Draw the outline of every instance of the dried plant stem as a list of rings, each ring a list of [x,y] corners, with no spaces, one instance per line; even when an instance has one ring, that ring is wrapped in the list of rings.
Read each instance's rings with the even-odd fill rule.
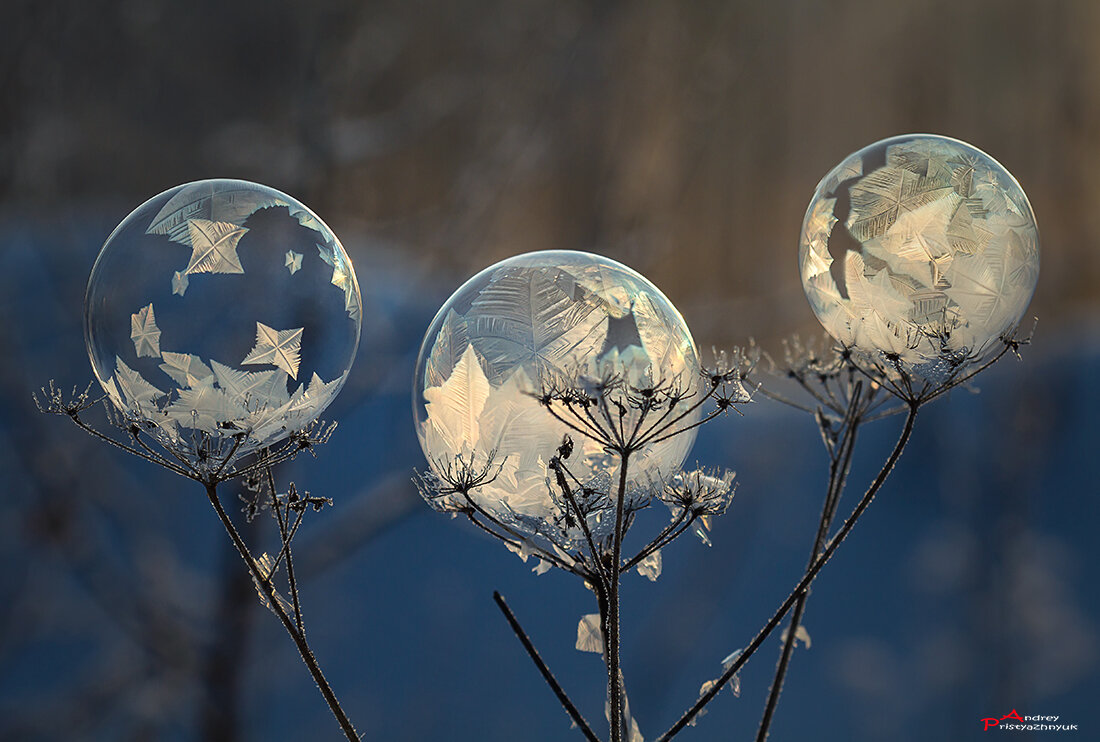
[[[872,501],[892,470],[911,435],[919,403],[909,401],[907,415],[900,437],[884,465],[852,513],[772,617],[745,648],[742,653],[717,680],[681,717],[670,729],[657,738],[656,742],[666,742],[684,729],[733,677],[779,625],[850,532]]]
[[[831,454],[829,481],[821,516],[807,565],[807,572],[813,568],[825,544],[850,469],[858,428],[863,421],[861,415],[861,384],[857,382],[856,390],[850,399],[847,413],[844,423],[844,432],[839,445]],[[800,626],[809,594],[808,589],[799,595],[794,606],[772,684],[756,738],[756,742],[763,742],[767,739],[770,727],[797,639],[797,631]]]
[[[623,714],[622,681],[620,662],[620,628],[619,589],[621,578],[620,566],[624,533],[624,518],[627,472],[629,452],[621,452],[616,505],[616,517],[612,545],[611,566],[608,577],[607,614],[604,628],[606,641],[604,654],[608,675],[608,695],[611,742],[622,742],[623,732]]]
[[[289,523],[289,509],[285,518],[277,498],[276,489],[272,468],[268,466],[265,471],[267,483],[271,500],[270,507],[274,513],[282,544],[282,551],[276,559],[278,565],[280,557],[285,556],[289,590],[294,611],[294,618],[297,629],[304,637],[305,629],[295,575],[290,543],[296,523],[293,527]],[[300,513],[298,520],[299,524],[302,518]]]
[[[573,511],[584,534],[592,556],[591,570],[598,581],[600,588],[606,590],[608,586],[608,577],[605,573],[604,565],[600,565],[598,556],[599,552],[587,521],[587,517],[580,507],[567,480],[564,464],[559,463],[555,472],[557,483],[566,500],[567,504]]]
[[[601,742],[556,679],[537,651],[532,642],[499,592],[494,591],[493,598],[511,627],[530,657],[573,721],[590,742]]]
[[[325,678],[317,661],[303,633],[299,631],[294,619],[289,616],[280,604],[277,596],[269,580],[265,577],[234,524],[225,511],[218,497],[215,483],[205,483],[206,492],[211,503],[234,545],[244,561],[257,585],[264,595],[273,612],[277,615],[294,642],[302,659],[349,742],[359,742],[360,738],[351,722],[340,705],[334,692]]]
[[[682,509],[672,521],[645,547],[637,554],[622,565],[619,572],[624,574],[652,554],[675,540],[694,523],[698,515],[686,509]]]
[[[131,437],[136,440],[141,447],[141,450],[130,447],[96,429],[80,418],[78,410],[67,413],[70,419],[81,429],[98,439],[116,448],[123,450],[149,462],[163,467],[175,473],[188,478],[194,479],[196,475],[194,469],[188,465],[186,470],[175,464],[153,451],[141,441],[136,434],[131,432]]]

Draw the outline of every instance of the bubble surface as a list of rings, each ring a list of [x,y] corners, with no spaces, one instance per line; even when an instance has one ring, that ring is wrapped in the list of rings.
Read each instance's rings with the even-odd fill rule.
[[[234,449],[237,456],[274,444],[315,421],[343,386],[356,352],[361,327],[361,297],[351,261],[336,236],[313,212],[294,198],[266,186],[238,180],[208,180],[177,186],[147,201],[123,220],[106,241],[92,270],[85,299],[85,340],[95,375],[113,404],[130,420],[142,423],[162,445],[196,463],[221,458]]]
[[[802,284],[812,309],[826,330],[860,360],[934,383],[950,377],[964,367],[986,359],[1002,347],[999,339],[1017,327],[1032,297],[1039,274],[1039,238],[1035,218],[1026,195],[1014,178],[992,157],[964,142],[936,135],[906,135],[883,140],[851,154],[822,179],[807,210],[802,229],[799,255]]]
[[[668,299],[647,279],[620,263],[587,252],[545,251],[515,256],[489,267],[466,282],[444,304],[429,327],[418,358],[414,382],[414,416],[421,447],[437,473],[461,456],[465,462],[483,463],[493,455],[501,473],[474,493],[480,505],[493,511],[545,518],[557,513],[548,485],[548,462],[569,432],[577,448],[567,464],[579,481],[595,481],[617,471],[617,460],[598,444],[557,421],[535,396],[549,385],[584,393],[602,376],[611,372],[636,387],[663,384],[695,385],[699,376],[698,354],[686,323]],[[694,441],[694,429],[644,448],[631,456],[627,470],[629,481],[640,484],[670,474],[680,466]],[[690,399],[685,399],[669,415],[684,414],[683,426],[699,419],[699,409],[689,411]]]

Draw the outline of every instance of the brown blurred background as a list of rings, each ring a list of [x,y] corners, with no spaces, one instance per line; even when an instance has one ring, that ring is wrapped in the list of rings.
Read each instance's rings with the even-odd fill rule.
[[[512,253],[545,248],[587,249],[613,256],[652,276],[681,309],[704,346],[813,328],[793,268],[801,216],[818,179],[846,154],[885,136],[921,130],[968,140],[1000,160],[1023,184],[1039,217],[1044,251],[1039,297],[1032,309],[1047,323],[1096,310],[1100,260],[1093,238],[1100,230],[1100,179],[1092,176],[1100,160],[1100,4],[995,0],[920,2],[552,2],[544,0],[442,2],[247,2],[142,0],[47,2],[10,2],[0,42],[0,193],[8,209],[33,210],[52,219],[70,203],[114,196],[128,206],[180,182],[214,176],[253,178],[298,196],[320,213],[357,253],[372,248],[394,252],[421,268],[462,277]]]

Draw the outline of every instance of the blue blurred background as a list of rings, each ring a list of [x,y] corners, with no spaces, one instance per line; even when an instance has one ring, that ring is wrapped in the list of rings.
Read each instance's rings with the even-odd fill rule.
[[[980,377],[980,394],[958,391],[922,412],[913,440],[881,496],[816,584],[804,619],[813,647],[796,653],[773,728],[773,740],[979,740],[986,716],[1052,714],[1099,739],[1091,713],[1100,694],[1096,477],[1100,310],[1100,177],[1100,6],[1089,2],[701,2],[276,2],[15,0],[0,31],[0,348],[0,740],[335,740],[339,732],[277,621],[263,608],[200,489],[35,412],[30,393],[52,378],[67,388],[91,379],[80,327],[84,285],[103,238],[139,202],[180,182],[219,176],[257,180],[301,198],[331,225],[352,255],[364,294],[364,334],[351,380],[329,412],[341,424],[332,442],[279,473],[336,504],[309,517],[295,545],[310,636],[329,678],[366,740],[579,740],[491,601],[493,589],[503,593],[562,682],[594,725],[604,717],[601,658],[574,650],[578,618],[595,610],[591,594],[567,574],[538,575],[498,544],[420,504],[408,478],[422,462],[408,408],[414,353],[435,310],[468,275],[509,254],[553,247],[596,251],[640,269],[681,309],[701,347],[757,341],[774,352],[787,334],[818,332],[795,269],[798,226],[818,178],[849,152],[890,134],[929,130],[970,141],[1003,162],[1029,193],[1040,224],[1044,265],[1031,313],[1041,317],[1035,343]],[[632,710],[649,740],[678,718],[728,653],[748,642],[801,575],[823,495],[827,464],[813,421],[764,399],[701,430],[692,459],[737,470],[740,490],[706,546],[686,536],[664,552],[664,575],[654,584],[632,574],[624,583],[624,666]],[[740,698],[725,691],[683,740],[752,739],[780,648],[776,636],[745,667]],[[874,474],[897,434],[897,419],[875,423],[862,435],[846,505]],[[261,549],[275,540],[267,522],[246,530]]]

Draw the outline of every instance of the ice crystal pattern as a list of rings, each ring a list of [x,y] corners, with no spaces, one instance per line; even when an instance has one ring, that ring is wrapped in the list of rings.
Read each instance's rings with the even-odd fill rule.
[[[196,218],[188,220],[189,234],[193,252],[184,274],[205,272],[220,273],[244,273],[237,252],[237,244],[248,229],[226,222],[216,222]]]
[[[1020,321],[1034,291],[1039,272],[1039,239],[1034,215],[1022,188],[1000,164],[973,146],[941,136],[909,135],[879,141],[850,156],[823,178],[807,210],[801,235],[800,263],[803,286],[813,310],[828,332],[860,360],[936,383],[958,372],[962,366],[983,360],[995,352],[1001,337],[1013,330]]]
[[[273,364],[286,372],[292,378],[296,379],[300,362],[300,353],[303,328],[277,330],[257,321],[255,345],[242,362],[242,364]]]
[[[613,378],[637,387],[665,385],[690,389],[699,379],[697,352],[689,331],[676,309],[653,284],[626,266],[593,254],[567,251],[548,251],[517,256],[492,266],[469,280],[444,304],[427,332],[418,360],[414,391],[417,431],[425,454],[438,474],[460,461],[477,466],[493,460],[499,471],[471,493],[478,506],[520,526],[562,516],[561,500],[553,495],[549,465],[569,429],[551,415],[537,397],[545,388],[595,388]],[[628,473],[632,486],[652,482],[679,468],[694,439],[694,430],[640,450],[631,460]],[[575,435],[577,448],[569,466],[580,480],[593,480],[614,471],[616,459],[594,441]]]
[[[134,344],[135,351],[138,356],[156,357],[160,355],[159,341],[161,333],[156,324],[153,306],[151,303],[132,316],[131,321],[132,328],[131,333],[131,338]]]
[[[303,255],[292,251],[287,251],[284,265],[292,275],[301,269],[303,257]]]
[[[360,329],[361,299],[351,262],[336,236],[314,213],[293,198],[265,186],[242,181],[212,180],[183,185],[158,195],[131,213],[106,240],[90,276],[85,311],[86,340],[94,371],[111,401],[126,417],[149,428],[162,444],[195,461],[233,449],[239,456],[276,442],[314,422],[343,385],[355,353]]]

